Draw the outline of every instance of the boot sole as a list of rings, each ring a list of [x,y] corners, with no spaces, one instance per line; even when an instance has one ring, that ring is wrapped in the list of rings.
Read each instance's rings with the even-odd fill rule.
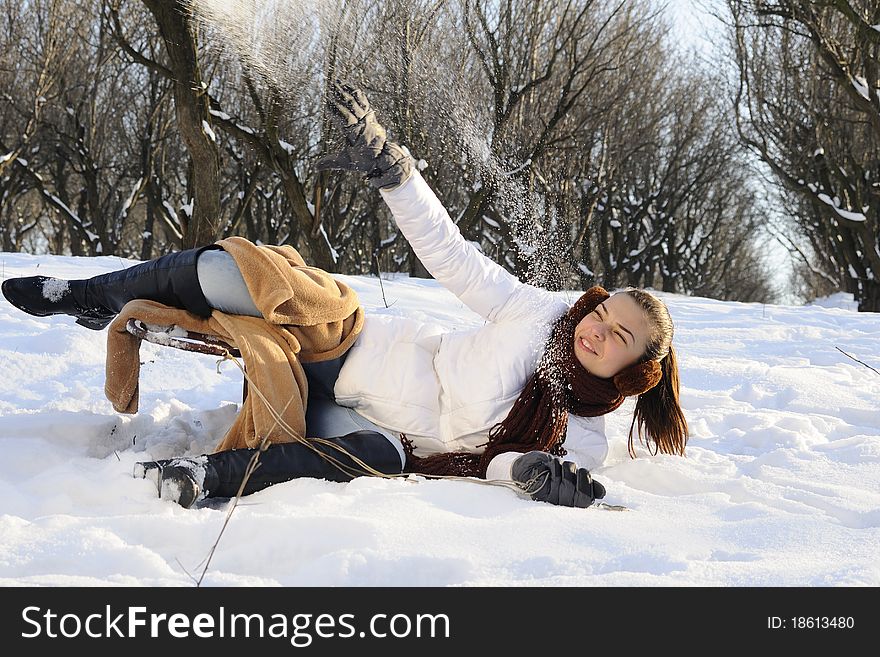
[[[133,478],[148,479],[156,486],[157,494],[160,499],[169,499],[174,501],[185,508],[191,508],[200,497],[202,490],[198,483],[190,477],[184,477],[180,479],[165,479],[162,475],[163,468],[157,464],[150,462],[139,462],[134,465],[132,474]]]
[[[173,500],[184,508],[191,508],[199,498],[201,494],[201,488],[196,482],[187,477],[184,481],[176,479],[163,479],[160,488],[160,497],[163,499]]]
[[[76,319],[76,323],[86,328],[93,330],[102,330],[111,322],[113,318],[107,319],[95,319],[80,317]]]

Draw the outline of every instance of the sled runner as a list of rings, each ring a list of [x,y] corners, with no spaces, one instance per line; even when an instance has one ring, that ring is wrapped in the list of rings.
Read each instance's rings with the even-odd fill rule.
[[[238,350],[215,336],[182,329],[174,325],[165,326],[150,325],[131,317],[126,324],[126,330],[133,335],[141,339],[158,345],[174,347],[178,349],[222,357],[228,353],[238,359],[241,355]]]

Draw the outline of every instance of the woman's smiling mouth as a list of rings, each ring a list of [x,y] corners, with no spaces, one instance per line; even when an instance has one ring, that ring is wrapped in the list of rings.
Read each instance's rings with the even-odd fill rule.
[[[594,355],[597,355],[596,351],[593,349],[589,343],[585,338],[581,337],[578,341],[583,349]]]

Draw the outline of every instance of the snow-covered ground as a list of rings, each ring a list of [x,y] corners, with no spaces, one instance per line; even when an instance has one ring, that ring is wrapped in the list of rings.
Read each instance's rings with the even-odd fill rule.
[[[880,375],[865,365],[880,369],[880,314],[857,314],[845,294],[805,307],[735,303],[663,294],[676,321],[685,408],[692,432],[687,458],[649,455],[643,447],[634,461],[625,450],[631,402],[609,416],[610,458],[593,475],[609,489],[605,502],[628,506],[627,512],[561,508],[527,500],[504,488],[457,481],[406,481],[364,478],[345,484],[303,478],[241,499],[203,576],[205,586],[880,586]],[[103,393],[106,333],[80,328],[69,317],[37,318],[22,314],[0,297],[0,585],[103,585],[186,586],[204,573],[205,562],[227,519],[228,503],[219,502],[189,510],[159,499],[150,483],[130,477],[135,461],[210,451],[234,417],[241,397],[241,372],[228,362],[218,370],[216,358],[143,343],[139,415],[115,414]],[[400,277],[383,279],[384,293],[377,278],[345,277],[372,311],[420,316],[462,329],[480,320],[434,282]],[[1,278],[39,274],[79,279],[132,263],[111,257],[81,258],[0,253]]]

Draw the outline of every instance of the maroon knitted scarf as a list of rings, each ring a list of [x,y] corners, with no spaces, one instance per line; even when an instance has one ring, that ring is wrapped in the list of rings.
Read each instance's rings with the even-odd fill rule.
[[[441,453],[419,458],[413,455],[413,445],[403,437],[408,460],[404,471],[425,474],[467,476],[485,478],[488,465],[494,456],[507,451],[525,452],[539,450],[558,455],[565,455],[563,445],[567,428],[568,412],[580,416],[599,416],[617,409],[625,399],[612,379],[603,379],[589,373],[579,364],[574,353],[574,331],[578,323],[610,295],[602,287],[596,286],[585,292],[569,310],[559,318],[553,328],[538,366],[520,394],[506,418],[490,430],[485,450],[480,454],[465,452]]]

